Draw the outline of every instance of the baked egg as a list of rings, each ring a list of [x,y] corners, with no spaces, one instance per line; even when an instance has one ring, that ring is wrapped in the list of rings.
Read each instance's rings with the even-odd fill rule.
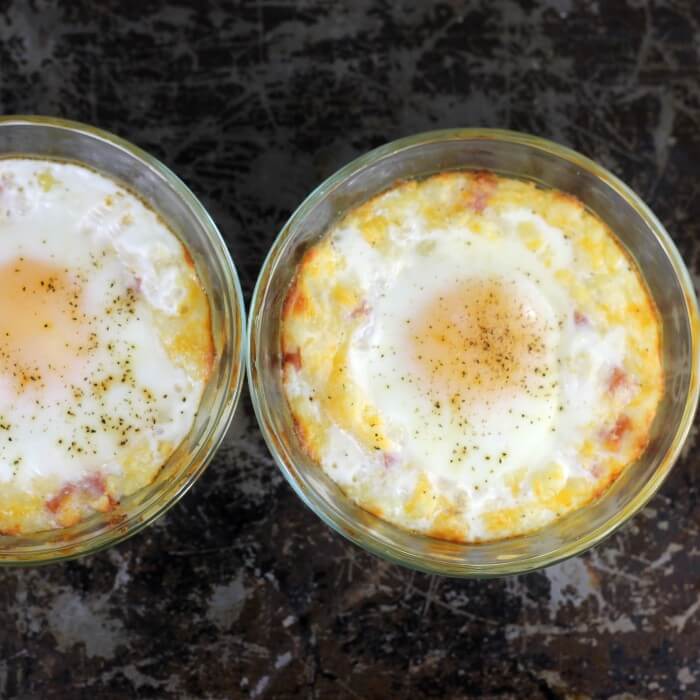
[[[522,534],[542,527],[598,497],[644,451],[663,388],[659,317],[635,262],[604,223],[570,194],[486,172],[452,172],[400,184],[350,211],[304,254],[286,298],[282,319],[281,350],[284,389],[303,447],[345,494],[364,509],[403,528],[458,542],[488,541]]]
[[[116,510],[121,499],[153,481],[160,468],[190,430],[214,359],[209,306],[189,253],[160,217],[142,199],[113,180],[79,164],[27,158],[0,159],[0,436],[0,533],[13,535],[73,525],[95,512]]]

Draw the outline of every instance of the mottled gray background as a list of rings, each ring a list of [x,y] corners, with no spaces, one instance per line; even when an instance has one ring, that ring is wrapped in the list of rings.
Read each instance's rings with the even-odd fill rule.
[[[681,462],[650,505],[625,528],[593,552],[536,574],[492,581],[455,581],[415,574],[372,558],[330,531],[300,503],[277,471],[259,436],[248,397],[244,396],[227,443],[192,492],[160,522],[126,543],[87,559],[42,569],[0,571],[0,696],[7,698],[235,697],[254,698],[700,698],[700,507],[694,431]],[[116,132],[154,153],[186,180],[212,213],[231,246],[248,299],[265,252],[290,211],[315,185],[351,158],[390,139],[431,128],[478,125],[509,127],[550,137],[597,159],[633,186],[660,215],[697,278],[700,229],[700,8],[695,0],[642,1],[507,0],[472,2],[285,0],[170,2],[147,0],[113,2],[0,0],[0,112],[60,115],[86,121]]]

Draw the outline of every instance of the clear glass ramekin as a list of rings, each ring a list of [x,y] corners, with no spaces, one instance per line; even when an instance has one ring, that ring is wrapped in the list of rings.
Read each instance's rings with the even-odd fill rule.
[[[261,270],[249,312],[248,377],[253,403],[264,437],[282,473],[305,504],[334,529],[368,551],[399,564],[427,572],[459,577],[482,577],[512,574],[540,568],[580,553],[603,540],[642,508],[658,489],[674,463],[691,426],[698,398],[698,307],[690,277],[672,240],[656,217],[634,192],[604,168],[570,149],[542,139],[515,132],[485,129],[459,129],[423,133],[390,143],[355,160],[324,182],[300,205],[279,234]],[[458,544],[404,531],[359,508],[307,457],[298,440],[281,384],[279,335],[282,304],[300,258],[342,213],[405,178],[420,178],[443,170],[485,170],[532,181],[571,193],[606,221],[638,262],[662,317],[665,393],[654,422],[648,448],[597,501],[532,534],[482,544]]]
[[[0,536],[0,565],[36,565],[85,555],[115,544],[134,534],[160,516],[179,500],[203,472],[219,445],[230,423],[241,392],[244,363],[245,312],[242,294],[236,270],[220,233],[203,206],[183,182],[158,160],[121,138],[84,124],[45,117],[11,116],[0,118],[0,158],[16,155],[78,162],[92,167],[125,185],[150,204],[164,219],[189,250],[210,302],[215,352],[214,369],[208,382],[193,426],[186,438],[167,461],[152,484],[123,499],[117,509],[106,515],[95,515],[72,527],[21,536]]]

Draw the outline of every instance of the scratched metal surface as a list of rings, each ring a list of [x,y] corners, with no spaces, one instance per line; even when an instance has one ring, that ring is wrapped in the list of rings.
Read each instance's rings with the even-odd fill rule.
[[[6,698],[234,697],[267,698],[417,698],[440,697],[535,698],[700,698],[700,479],[693,435],[680,462],[658,496],[632,523],[593,552],[536,574],[486,582],[445,580],[411,573],[370,557],[332,533],[301,504],[281,478],[263,445],[246,395],[225,446],[192,492],[160,522],[121,546],[84,560],[37,570],[0,570],[0,696]],[[351,158],[387,140],[430,128],[472,125],[510,127],[556,139],[602,162],[640,192],[668,227],[694,273],[699,273],[700,11],[694,0],[664,2],[543,0],[461,2],[335,2],[321,0],[64,2],[0,0],[0,112],[51,114],[80,119],[117,132],[155,154],[182,176],[203,200],[227,237],[248,297],[265,252],[290,211],[314,185]]]

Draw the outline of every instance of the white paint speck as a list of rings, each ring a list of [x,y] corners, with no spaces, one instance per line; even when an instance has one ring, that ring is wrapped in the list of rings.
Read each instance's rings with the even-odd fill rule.
[[[124,556],[119,550],[113,548],[107,553],[110,560],[116,567],[116,571],[112,588],[112,592],[125,587],[129,584],[131,577],[129,571],[129,558]]]
[[[75,593],[63,593],[56,597],[48,614],[49,625],[60,651],[68,652],[75,644],[84,644],[87,656],[93,657],[112,658],[118,646],[126,641],[122,622],[118,619],[111,617],[106,609],[108,598],[101,597],[85,600]]]
[[[251,697],[254,698],[260,696],[264,692],[268,685],[271,678],[267,675],[262,677],[251,691]]]
[[[685,686],[693,684],[695,680],[695,676],[686,665],[677,671],[677,678],[680,683]]]
[[[220,630],[227,630],[239,617],[246,601],[246,590],[243,584],[243,574],[239,573],[237,577],[227,584],[215,586],[209,600],[207,616]]]
[[[276,659],[275,664],[275,669],[280,669],[285,667],[292,661],[292,656],[290,652],[286,652],[281,655]]]
[[[568,560],[544,570],[550,582],[550,598],[552,605],[557,608],[563,604],[572,603],[577,606],[590,597],[596,600],[602,608],[605,604],[600,588],[591,572],[581,557]]]
[[[700,609],[700,596],[699,594],[697,600],[682,613],[678,615],[670,617],[669,620],[670,625],[675,628],[678,633],[682,633],[684,630],[687,623]]]

